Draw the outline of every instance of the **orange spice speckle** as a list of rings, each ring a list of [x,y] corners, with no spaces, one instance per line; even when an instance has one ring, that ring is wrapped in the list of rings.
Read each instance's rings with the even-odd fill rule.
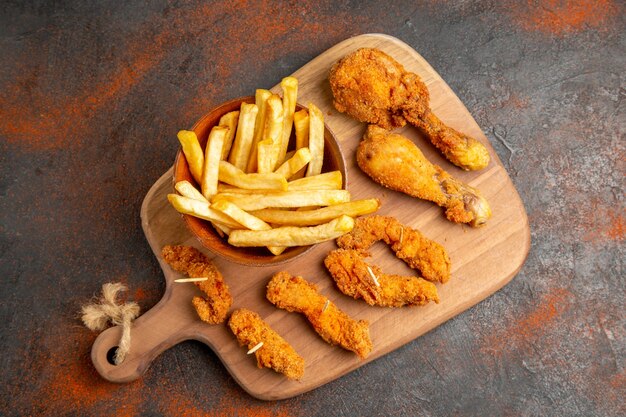
[[[63,96],[63,92],[38,86],[38,69],[25,66],[21,75],[3,87],[0,96],[0,135],[5,136],[9,143],[46,150],[61,148],[71,143],[80,143],[93,130],[99,128],[90,122],[94,115],[107,110],[107,106],[126,95],[191,35],[204,37],[210,46],[198,52],[208,54],[206,61],[214,70],[214,77],[190,99],[189,113],[198,116],[198,108],[205,109],[215,104],[213,90],[222,91],[229,83],[228,78],[245,76],[247,71],[255,70],[256,62],[241,62],[245,58],[263,53],[264,58],[258,62],[267,62],[289,53],[304,41],[313,34],[327,38],[345,37],[351,28],[346,23],[363,18],[346,13],[328,15],[312,6],[297,4],[287,8],[280,4],[259,4],[243,0],[234,0],[221,9],[204,3],[196,8],[174,9],[165,16],[153,15],[125,44],[126,52],[112,73],[100,77],[93,81],[85,79],[75,81],[82,87],[74,96]],[[223,17],[237,16],[237,20],[244,21],[246,25],[230,24],[232,19]],[[155,35],[146,37],[142,29],[158,29]],[[273,43],[281,46],[276,48],[260,47]],[[345,24],[336,25],[337,19]]]
[[[566,288],[558,288],[543,296],[537,306],[528,314],[505,330],[506,338],[499,334],[486,338],[483,344],[483,350],[495,353],[500,355],[508,346],[524,346],[534,342],[544,334],[547,328],[552,325],[565,311],[570,306],[572,295]]]
[[[534,31],[559,36],[574,32],[578,32],[589,29],[600,31],[605,31],[610,21],[620,13],[619,8],[613,0],[598,0],[594,1],[584,0],[547,0],[538,4],[534,1],[529,0],[525,2],[513,2],[514,6],[510,10],[514,22],[526,31]]]
[[[610,212],[609,216],[611,220],[610,222],[610,226],[606,232],[606,236],[610,239],[616,241],[623,241],[625,236],[624,221],[624,216],[621,212],[617,213]]]
[[[605,203],[601,203],[598,199],[592,199],[585,208],[581,208],[584,212],[581,218],[587,220],[583,221],[584,233],[582,240],[586,242],[623,241],[625,237],[624,220],[624,215],[623,210],[610,207]]]

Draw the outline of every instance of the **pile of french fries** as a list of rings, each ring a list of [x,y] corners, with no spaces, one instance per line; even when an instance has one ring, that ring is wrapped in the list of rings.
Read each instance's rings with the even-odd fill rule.
[[[176,211],[210,221],[221,236],[227,236],[230,245],[242,247],[267,247],[272,254],[279,255],[288,247],[310,245],[337,238],[353,229],[354,217],[379,210],[380,202],[376,199],[350,201],[350,193],[342,188],[343,179],[340,171],[322,172],[324,157],[324,127],[323,112],[310,102],[307,109],[296,111],[298,79],[286,76],[281,83],[283,97],[263,89],[256,90],[255,104],[243,103],[239,110],[225,114],[210,132],[205,149],[202,150],[195,132],[182,130],[177,134],[192,176],[199,188],[187,181],[178,182],[174,187],[179,194],[169,194],[168,199]],[[289,151],[292,129],[295,129],[295,150]]]

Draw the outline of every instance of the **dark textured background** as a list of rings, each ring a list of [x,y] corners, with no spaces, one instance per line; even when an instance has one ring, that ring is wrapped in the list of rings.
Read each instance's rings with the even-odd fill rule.
[[[457,1],[355,2],[334,1],[286,3],[231,1],[221,3],[146,1],[4,1],[0,5],[0,250],[1,336],[0,415],[17,415],[350,416],[538,415],[577,416],[625,415],[624,199],[626,62],[624,4],[618,1]],[[208,347],[188,341],[164,353],[141,380],[123,386],[101,380],[90,363],[89,351],[95,336],[77,320],[78,309],[108,281],[124,281],[145,312],[158,301],[164,289],[162,274],[144,238],[139,221],[140,202],[152,183],[171,166],[177,145],[175,134],[219,102],[273,85],[328,48],[350,36],[372,32],[387,33],[406,41],[425,57],[458,94],[492,142],[525,203],[532,230],[532,248],[522,271],[508,286],[485,301],[408,345],[330,384],[291,400],[267,403],[253,399],[237,386]]]

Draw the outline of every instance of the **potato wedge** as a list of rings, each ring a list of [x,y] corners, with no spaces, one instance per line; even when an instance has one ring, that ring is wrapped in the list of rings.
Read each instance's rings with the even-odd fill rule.
[[[223,160],[227,160],[232,146],[236,131],[239,117],[240,111],[232,111],[222,116],[219,121],[219,126],[224,126],[229,128],[229,132],[225,139],[221,158]]]
[[[258,144],[262,139],[263,136],[265,123],[267,106],[266,107],[267,100],[272,94],[269,90],[263,89],[257,89],[255,93],[255,102],[258,108],[258,109],[253,140],[251,147],[251,151],[245,172],[250,173],[257,172],[257,151]]]
[[[255,124],[258,112],[258,108],[255,104],[241,103],[240,112],[238,121],[237,130],[231,152],[230,151],[229,162],[240,169],[244,170],[246,169],[252,146]]]
[[[223,182],[243,189],[254,190],[276,190],[283,191],[287,190],[287,182],[284,176],[276,173],[261,174],[257,173],[246,174],[241,170],[233,165],[225,161],[219,161],[219,180]]]
[[[308,148],[304,147],[299,149],[294,153],[292,157],[286,160],[280,167],[276,169],[275,173],[279,174],[283,176],[287,179],[291,178],[294,175],[299,171],[306,166],[306,165],[311,159],[311,154]]]
[[[319,108],[312,103],[309,103],[309,142],[308,146],[311,153],[311,160],[307,168],[306,176],[319,175],[322,170],[324,154],[324,121],[323,114]]]
[[[168,194],[167,196],[168,200],[179,213],[186,214],[226,226],[232,229],[241,229],[242,226],[229,217],[222,213],[210,208],[208,203],[196,200],[175,194]]]
[[[218,194],[210,201],[215,202],[221,199],[233,202],[242,209],[247,211],[254,210],[258,210],[270,207],[279,208],[287,208],[307,206],[327,206],[346,202],[350,201],[350,193],[346,190],[313,190],[309,191],[283,191],[253,194],[223,193]]]
[[[204,164],[204,154],[198,140],[196,134],[192,131],[182,130],[178,132],[177,137],[180,143],[191,173],[195,181],[200,185]]]
[[[381,202],[377,199],[363,199],[334,205],[307,211],[298,211],[274,209],[264,209],[251,212],[250,214],[266,222],[276,225],[303,226],[309,226],[323,224],[342,215],[353,217],[372,213],[378,210]]]
[[[219,162],[221,158],[222,150],[224,141],[228,133],[228,127],[216,126],[211,129],[205,150],[204,165],[200,186],[201,186],[201,191],[205,198],[209,199],[217,193]]]
[[[282,79],[281,84],[280,83],[283,93],[282,103],[283,105],[283,120],[282,135],[275,166],[281,165],[285,160],[285,156],[288,148],[292,130],[298,90],[298,80],[294,77],[289,76]]]
[[[350,217],[344,215],[327,223],[316,226],[306,227],[298,227],[286,226],[263,231],[241,230],[233,230],[230,235],[228,241],[231,245],[240,247],[259,246],[270,246],[270,245],[287,247],[311,245],[323,242],[328,240],[335,239],[352,230],[354,226],[354,220]]]
[[[208,201],[197,188],[194,187],[190,182],[186,181],[180,181],[175,184],[175,188],[182,196],[193,199],[201,201],[208,203]]]

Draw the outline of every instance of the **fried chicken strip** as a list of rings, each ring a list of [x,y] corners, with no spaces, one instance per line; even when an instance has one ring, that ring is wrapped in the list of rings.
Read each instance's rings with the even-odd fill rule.
[[[233,301],[228,286],[224,281],[222,275],[212,262],[205,255],[195,248],[188,246],[172,246],[168,245],[162,248],[162,257],[173,269],[190,277],[205,277],[209,280],[193,283],[204,293],[204,297],[193,296],[192,303],[201,320],[210,324],[217,324],[225,321],[228,311]]]
[[[431,201],[446,209],[446,217],[451,221],[459,223],[467,223],[474,227],[482,225],[491,217],[491,210],[488,203],[480,194],[478,190],[454,178],[440,167],[429,162],[413,142],[401,135],[393,133],[370,124],[357,150],[357,162],[360,168],[375,181],[388,188],[405,193],[412,196]]]
[[[424,305],[431,301],[438,303],[439,299],[435,285],[419,277],[383,274],[378,266],[369,266],[363,259],[363,252],[356,250],[339,249],[330,252],[324,262],[327,268],[341,292],[356,299],[362,299],[370,305],[387,307],[418,306]]]
[[[423,277],[430,281],[445,283],[450,279],[450,259],[444,247],[438,243],[423,236],[419,231],[404,225],[394,218],[387,216],[376,215],[367,217],[361,217],[356,220],[353,230],[337,239],[337,244],[340,248],[357,250],[363,255],[367,255],[367,250],[376,242],[381,240],[391,247],[398,258],[404,261],[412,268],[420,271]]]
[[[254,351],[257,360],[257,364],[259,368],[265,367],[273,369],[277,372],[282,373],[291,379],[301,379],[304,373],[304,359],[295,351],[291,345],[287,342],[277,333],[255,312],[245,309],[239,309],[234,311],[229,320],[228,325],[241,346],[246,346],[250,351],[262,343],[261,347]]]
[[[486,147],[473,138],[445,125],[430,109],[428,89],[418,75],[405,70],[403,66],[385,53],[377,49],[362,48],[346,56],[332,66],[329,79],[334,99],[334,105],[337,110],[348,114],[360,121],[375,124],[386,129],[391,129],[405,125],[407,121],[420,129],[448,160],[465,170],[477,170],[488,166],[490,157]]]
[[[268,284],[266,298],[279,308],[292,312],[297,312],[305,315],[317,333],[327,342],[333,345],[338,345],[357,354],[362,359],[368,356],[372,348],[372,344],[369,333],[369,323],[363,320],[356,321],[338,308],[324,296],[318,293],[317,287],[301,277],[292,276],[288,273],[283,271],[275,274]]]

